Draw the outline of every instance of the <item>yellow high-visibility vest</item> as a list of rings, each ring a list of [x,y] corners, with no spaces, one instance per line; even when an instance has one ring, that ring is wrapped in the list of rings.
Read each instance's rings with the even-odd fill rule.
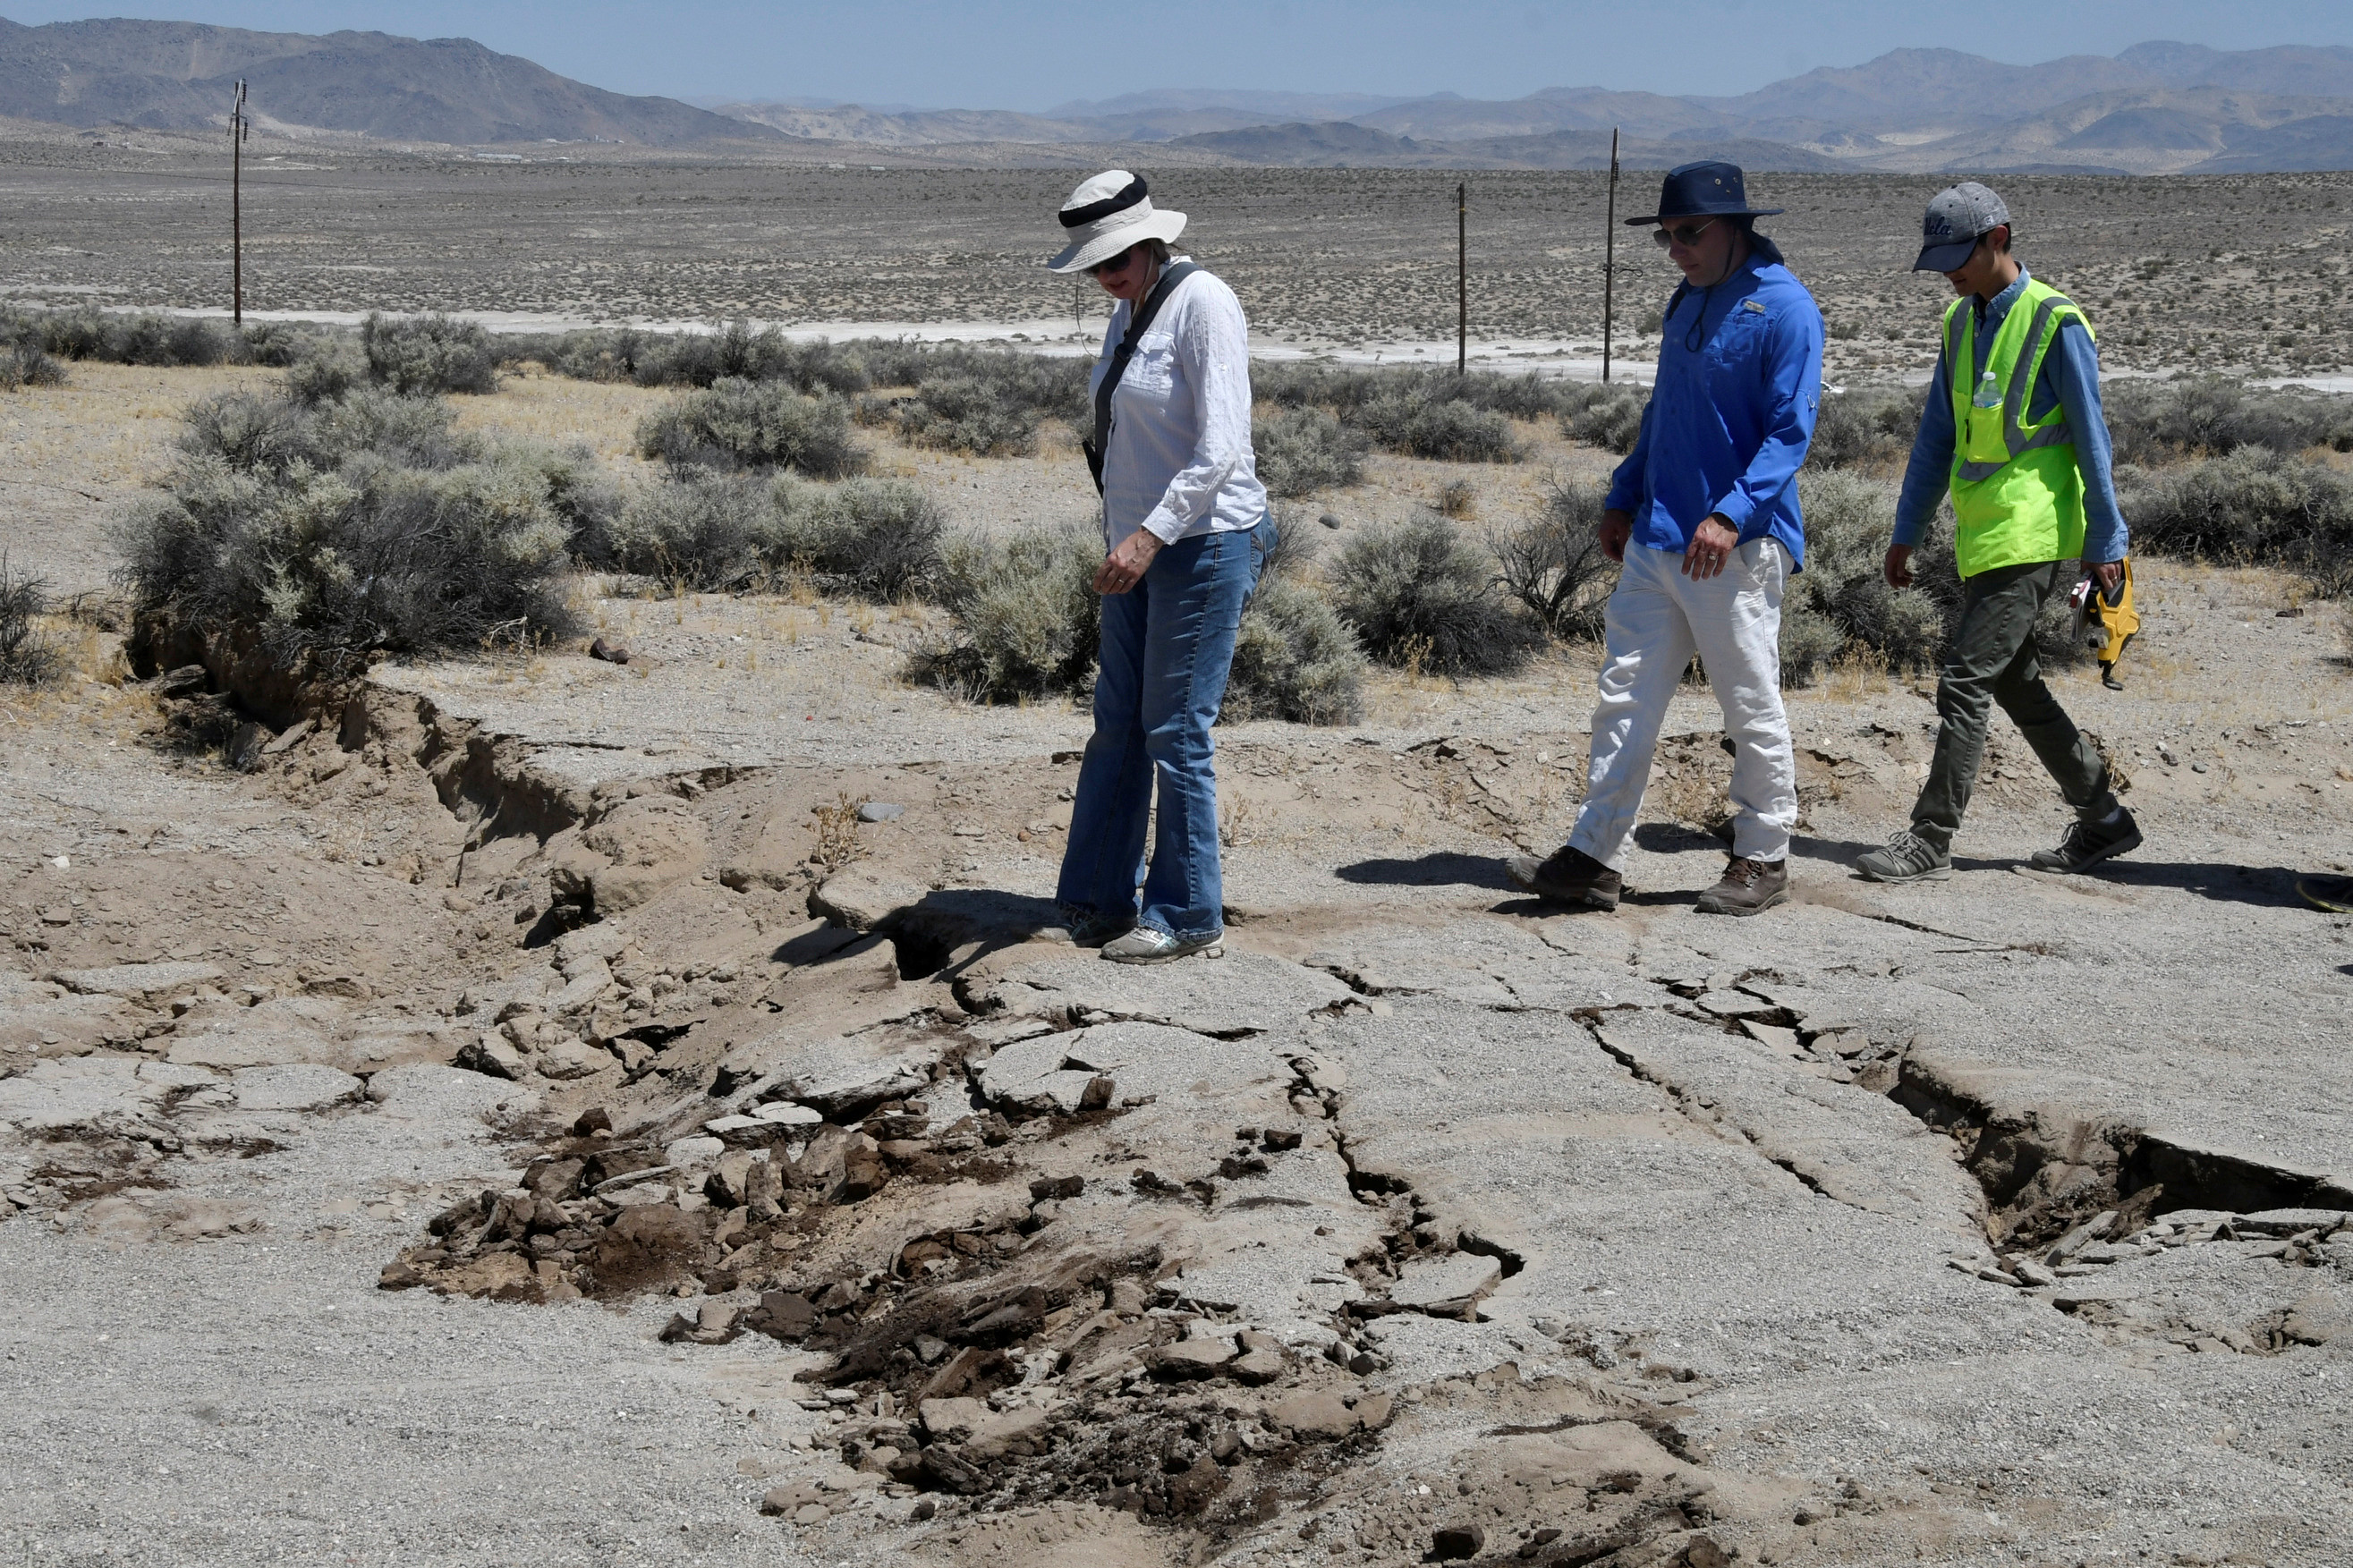
[[[1974,313],[1969,298],[1957,299],[1946,312],[1944,339],[1957,437],[1949,487],[1957,521],[1956,550],[1959,574],[1965,578],[2004,566],[2073,559],[2080,556],[2086,529],[2083,483],[2063,408],[2054,408],[2038,424],[2025,418],[2035,383],[2062,327],[2070,319],[2092,331],[2079,306],[2054,289],[2031,277],[1997,332],[1982,373],[1975,370]]]

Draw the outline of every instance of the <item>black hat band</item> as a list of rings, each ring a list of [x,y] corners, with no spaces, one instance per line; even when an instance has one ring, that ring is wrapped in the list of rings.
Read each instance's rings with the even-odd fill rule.
[[[1113,196],[1080,207],[1062,209],[1059,215],[1061,225],[1067,228],[1076,228],[1100,220],[1140,203],[1147,194],[1146,183],[1142,176],[1137,176],[1125,187]]]

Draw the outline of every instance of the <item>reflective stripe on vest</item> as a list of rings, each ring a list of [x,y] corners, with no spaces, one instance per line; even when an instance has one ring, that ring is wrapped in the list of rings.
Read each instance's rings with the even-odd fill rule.
[[[1973,416],[1986,412],[1972,405],[1978,376],[1974,348],[1974,314],[1967,299],[1956,300],[1947,312],[1946,326],[1947,362],[1952,387],[1957,437],[1954,478],[1961,482],[1978,482],[1991,478],[2007,463],[2033,449],[2073,444],[2063,407],[2054,408],[2042,424],[2030,426],[2024,421],[2029,400],[2045,358],[2064,321],[2073,319],[2090,331],[2089,323],[2073,300],[2032,278],[2009,312],[1990,349],[1985,369],[2003,384],[2000,432],[2005,456],[1997,460],[1971,459]],[[2022,331],[2013,331],[2021,319],[2028,322]],[[2023,308],[2035,307],[2029,318]]]

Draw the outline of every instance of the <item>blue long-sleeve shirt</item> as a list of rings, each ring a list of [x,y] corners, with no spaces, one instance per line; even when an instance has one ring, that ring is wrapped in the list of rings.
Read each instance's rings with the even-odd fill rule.
[[[2055,408],[2063,409],[2083,481],[2087,529],[2081,559],[2094,563],[2122,560],[2126,552],[2129,534],[2116,500],[2112,472],[2112,445],[2100,402],[2098,353],[2091,334],[2076,321],[2063,322],[2042,366],[2028,404],[2027,420],[2040,422]],[[1894,542],[1916,547],[1948,487],[1956,441],[1949,368],[1941,348],[1898,501]],[[2018,279],[1989,301],[1974,301],[1972,387],[1982,375],[1996,335],[2030,279],[2023,268]]]
[[[1784,544],[1795,570],[1802,566],[1805,536],[1793,479],[1806,458],[1819,409],[1823,342],[1822,318],[1811,296],[1767,242],[1762,242],[1721,285],[1689,291],[1665,320],[1657,376],[1634,448],[1615,471],[1607,506],[1633,515],[1632,542],[1660,550],[1683,552],[1700,522],[1714,513],[1727,519],[1743,543],[1769,535]]]

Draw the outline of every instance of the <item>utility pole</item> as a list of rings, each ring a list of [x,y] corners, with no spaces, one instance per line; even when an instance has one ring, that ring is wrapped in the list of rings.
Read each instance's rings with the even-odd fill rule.
[[[1467,373],[1467,181],[1458,184],[1458,377]]]
[[[248,132],[247,100],[247,83],[240,79],[236,84],[230,123],[233,163],[232,202],[233,288],[233,324],[242,328],[241,218],[241,147]]]
[[[1614,126],[1608,183],[1605,253],[1604,342],[1602,348],[1601,381],[1606,384],[1610,381],[1614,279],[1615,198],[1619,179],[1619,159],[1620,130]]]

